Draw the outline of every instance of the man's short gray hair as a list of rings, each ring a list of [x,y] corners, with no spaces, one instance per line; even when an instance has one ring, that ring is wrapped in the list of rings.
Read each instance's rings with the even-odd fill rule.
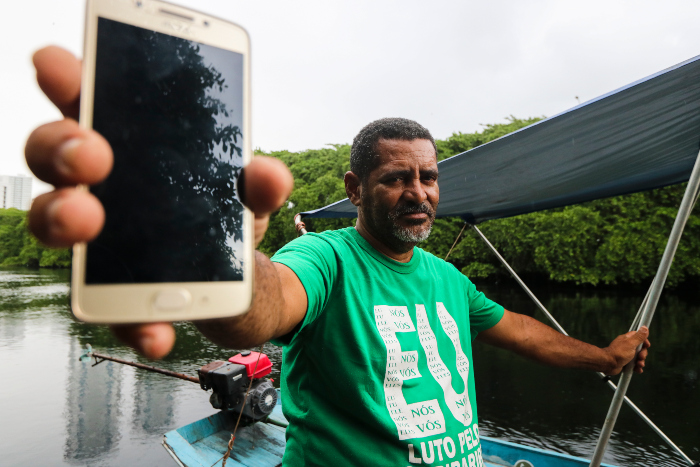
[[[389,139],[409,141],[417,139],[425,139],[431,141],[437,156],[437,148],[433,137],[427,129],[415,121],[402,118],[384,118],[372,122],[362,128],[353,141],[350,160],[350,170],[364,182],[372,171],[378,166],[379,158],[376,149],[377,144],[380,139]]]

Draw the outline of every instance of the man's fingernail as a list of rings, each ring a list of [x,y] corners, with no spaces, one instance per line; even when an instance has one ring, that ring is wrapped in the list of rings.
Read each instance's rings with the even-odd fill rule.
[[[59,197],[50,204],[47,209],[47,214],[48,218],[47,221],[49,228],[49,233],[52,238],[59,237],[63,235],[64,231],[64,227],[62,223],[59,219],[59,212],[64,204],[64,200]]]
[[[55,163],[56,168],[63,176],[71,176],[74,172],[74,163],[76,150],[83,142],[83,140],[79,138],[71,138],[60,145],[57,151],[57,157]]]

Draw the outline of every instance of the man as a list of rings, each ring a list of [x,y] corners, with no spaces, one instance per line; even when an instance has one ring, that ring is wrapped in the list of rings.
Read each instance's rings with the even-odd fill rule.
[[[285,412],[290,421],[285,465],[482,465],[471,361],[471,341],[476,338],[550,365],[617,373],[634,358],[636,346],[645,345],[636,362],[636,372],[643,369],[648,345],[646,328],[617,337],[605,350],[562,335],[530,317],[512,313],[487,299],[454,267],[414,246],[428,237],[440,197],[435,143],[429,132],[417,123],[402,119],[384,119],[367,125],[352,142],[351,171],[344,176],[347,194],[359,212],[355,228],[304,236],[283,247],[271,261],[256,253],[256,295],[250,311],[242,317],[196,323],[206,336],[224,346],[243,348],[272,339],[285,346],[282,384]],[[107,176],[112,156],[107,142],[93,132],[80,129],[72,119],[40,126],[29,138],[26,151],[28,165],[41,178],[59,187],[56,191],[37,198],[29,215],[32,231],[47,244],[61,246],[93,238],[101,228],[102,208],[93,197],[69,187],[77,183],[94,183]],[[256,240],[263,238],[269,213],[282,203],[291,191],[291,176],[277,161],[259,158],[247,167],[244,198],[256,214]],[[61,49],[47,48],[34,55],[39,85],[67,117],[74,117],[79,90],[79,63]],[[116,334],[146,355],[157,358],[167,353],[174,343],[173,328],[165,324],[114,327]]]

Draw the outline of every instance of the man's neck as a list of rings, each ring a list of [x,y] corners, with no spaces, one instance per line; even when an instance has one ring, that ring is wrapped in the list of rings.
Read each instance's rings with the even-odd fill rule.
[[[359,218],[354,229],[374,248],[383,255],[393,260],[404,263],[408,263],[412,258],[415,244],[408,244],[401,242],[402,245],[390,246],[383,242],[366,227]]]

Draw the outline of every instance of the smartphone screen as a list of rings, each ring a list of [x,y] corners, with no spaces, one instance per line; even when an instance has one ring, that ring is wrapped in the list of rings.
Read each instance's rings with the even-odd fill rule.
[[[237,196],[237,181],[242,168],[243,102],[243,55],[238,53],[103,18],[98,18],[93,128],[106,138],[114,151],[114,168],[106,181],[89,189],[105,206],[106,220],[101,234],[87,245],[85,284],[130,284],[172,282],[236,281],[243,280],[243,207]]]

